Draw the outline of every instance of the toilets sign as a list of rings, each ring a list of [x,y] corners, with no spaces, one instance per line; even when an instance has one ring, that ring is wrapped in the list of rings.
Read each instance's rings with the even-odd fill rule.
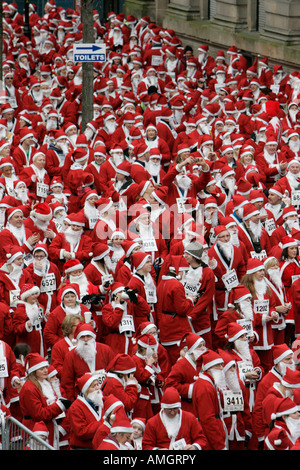
[[[73,58],[74,62],[106,62],[106,49],[105,44],[84,44],[80,43],[82,44],[77,44],[73,46]]]

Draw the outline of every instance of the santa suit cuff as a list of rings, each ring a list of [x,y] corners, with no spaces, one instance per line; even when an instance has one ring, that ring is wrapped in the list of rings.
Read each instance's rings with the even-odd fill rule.
[[[33,331],[33,326],[31,325],[30,327],[28,324],[29,321],[26,321],[25,326],[26,331],[29,333]]]
[[[137,387],[137,386],[136,382],[132,379],[131,379],[127,381],[126,384],[125,388],[130,385],[133,385]]]
[[[64,253],[66,250],[65,249],[61,249],[60,252],[59,258],[62,259],[64,259]]]
[[[26,240],[24,244],[26,245],[30,252],[31,251],[32,251],[34,247],[30,245],[28,241]]]
[[[16,388],[14,384],[15,380],[20,380],[20,377],[16,376],[14,376],[13,378],[12,376],[11,383],[11,384],[13,388]]]
[[[188,399],[192,399],[192,396],[194,384],[191,384],[188,389]]]
[[[150,365],[146,365],[145,369],[152,375],[156,372],[154,370]]]
[[[196,447],[196,450],[202,450],[201,446],[199,444],[195,443],[191,444],[195,447]]]

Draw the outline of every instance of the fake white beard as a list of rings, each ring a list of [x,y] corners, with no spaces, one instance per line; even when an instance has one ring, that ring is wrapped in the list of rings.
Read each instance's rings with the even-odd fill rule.
[[[36,324],[40,322],[41,318],[41,312],[39,307],[37,303],[31,304],[27,304],[26,302],[26,313],[28,317],[32,324]]]
[[[39,105],[42,103],[42,102],[44,98],[43,90],[42,89],[38,92],[37,92],[33,90],[32,91],[32,95],[34,99],[38,106]]]
[[[19,284],[20,277],[22,276],[23,272],[23,266],[18,266],[13,262],[11,265],[13,268],[12,272],[9,274],[9,278],[12,279],[15,284]]]
[[[148,83],[151,85],[149,86],[153,86],[157,87],[158,85],[158,78],[155,76],[151,76],[147,77]]]
[[[298,437],[300,437],[300,418],[293,418],[290,416],[288,416],[285,421],[289,431],[289,433],[294,443],[295,443]]]
[[[252,362],[251,354],[250,351],[248,341],[238,339],[234,342],[235,348],[244,360],[247,360]]]
[[[300,174],[299,173],[297,174],[296,175],[289,172],[288,171],[287,176],[286,174],[289,183],[292,188],[295,189],[300,185],[300,182],[296,180],[299,178],[300,178]]]
[[[189,190],[192,184],[192,180],[186,175],[177,175],[176,178],[177,183],[179,188],[183,190]]]
[[[28,200],[28,192],[27,188],[23,189],[17,188],[15,190],[15,194],[17,199],[21,200],[22,204],[25,204]]]
[[[39,269],[37,270],[40,272],[44,275],[47,273],[49,268],[50,264],[49,260],[46,257],[41,260],[38,262],[42,264],[42,267]],[[34,269],[36,269],[36,265],[37,261],[34,260],[33,263]]]
[[[293,124],[294,123],[296,122],[296,117],[299,111],[297,110],[289,110],[289,112],[288,113]]]
[[[230,390],[236,392],[241,390],[240,384],[238,378],[237,373],[234,369],[233,371],[229,371],[225,372],[225,376],[226,382],[227,385]]]
[[[208,265],[209,261],[209,259],[208,252],[206,251],[204,251],[202,255],[201,259],[204,263]]]
[[[103,408],[103,397],[102,392],[100,389],[92,392],[87,395],[87,399],[91,401],[97,406],[100,408]]]
[[[68,227],[65,231],[65,238],[68,243],[73,244],[77,244],[80,240],[83,230],[77,231],[75,231],[71,228],[73,227]]]
[[[211,223],[212,227],[216,227],[217,226],[219,222],[218,221],[218,212],[216,211],[212,213],[209,214],[207,210],[205,210],[204,213],[204,217],[206,222]]]
[[[195,72],[195,67],[191,66],[187,66],[186,71],[187,69],[187,78],[189,78],[193,77],[193,76]]]
[[[262,230],[262,226],[261,222],[257,223],[252,222],[254,221],[249,221],[249,229],[252,234],[253,234],[254,238],[255,241],[259,241],[259,240],[261,236]]]
[[[251,302],[250,302],[246,300],[239,302],[239,306],[240,310],[244,316],[246,320],[253,320],[253,311],[252,307]]]
[[[227,188],[228,189],[230,194],[233,195],[235,192],[235,179],[229,178],[225,178],[223,181],[223,186]]]
[[[211,369],[209,372],[213,378],[215,383],[217,387],[218,388],[222,390],[227,388],[224,371],[222,369],[218,369],[212,368]]]
[[[222,85],[225,81],[225,74],[218,74],[217,73],[216,78],[217,83]]]
[[[80,76],[75,76],[73,81],[75,86],[81,85],[82,83],[82,78],[78,77]]]
[[[183,112],[182,111],[174,110],[173,114],[175,123],[180,124],[183,116]]]
[[[269,277],[271,281],[274,285],[278,287],[282,287],[282,281],[281,277],[280,268],[275,268],[277,269],[269,269],[268,272]]]
[[[239,247],[240,246],[240,242],[237,230],[236,232],[234,231],[230,231],[230,235],[231,243],[235,246]]]
[[[227,258],[230,259],[232,258],[233,252],[233,246],[231,242],[232,241],[224,242],[218,241],[217,243],[218,245],[224,253]]]
[[[265,280],[264,279],[260,280],[255,279],[254,282],[254,286],[257,293],[257,296],[260,297],[260,296],[262,297],[267,291],[267,285]]]
[[[86,295],[88,291],[88,280],[84,272],[82,274],[78,276],[72,276],[74,275],[70,274],[70,282],[78,285],[80,290],[80,294],[82,298],[83,295]]]
[[[16,237],[20,245],[22,245],[24,244],[26,240],[26,237],[25,228],[23,224],[20,228],[14,226],[8,222],[7,227],[12,234]]]
[[[276,153],[275,153],[272,155],[270,155],[268,151],[265,149],[264,148],[264,152],[263,154],[265,159],[268,164],[273,164],[275,160],[276,156]]]
[[[105,131],[106,129],[107,134],[111,135],[112,134],[114,133],[117,127],[117,123],[115,121],[113,122],[106,122],[105,126],[104,127]]]
[[[289,144],[289,148],[295,153],[297,153],[300,149],[300,140],[295,141],[291,140],[290,140]]]
[[[176,58],[172,59],[174,58],[168,58],[167,62],[166,60],[167,70],[169,72],[173,72],[176,68],[177,62]]]
[[[152,224],[147,225],[140,222],[138,223],[139,228],[139,232],[142,239],[145,239],[154,238],[153,229]]]
[[[198,60],[199,64],[201,64],[205,61],[206,55],[205,53],[200,53],[198,56]]]
[[[71,307],[64,305],[64,310],[65,308],[66,315],[77,315],[81,313],[80,306],[81,305],[77,303],[76,302],[75,307]]]
[[[117,166],[123,162],[124,160],[124,155],[120,156],[118,155],[114,155],[113,157],[114,165]]]
[[[96,355],[97,351],[96,346],[96,340],[92,339],[86,342],[80,339],[79,340],[76,346],[76,351],[81,358],[85,361],[88,362],[94,359]]]
[[[85,216],[89,219],[90,218],[94,219],[98,217],[98,209],[94,206],[92,206],[87,200],[84,205],[84,212]]]
[[[92,139],[94,133],[92,129],[88,128],[84,131],[84,133],[88,141]]]
[[[60,382],[61,381],[57,378],[56,378],[52,380],[51,381],[51,385],[57,397],[61,397]]]
[[[78,136],[76,132],[75,134],[72,135],[68,137],[68,138],[73,146],[77,145],[76,144],[76,141]]]
[[[170,418],[162,411],[161,415],[163,423],[167,432],[169,439],[176,438],[176,437],[179,431],[181,423],[180,417],[180,413],[176,414],[173,418]]]
[[[114,30],[113,33],[113,42],[114,46],[123,45],[123,39],[122,32],[119,30]]]
[[[291,232],[292,228],[294,228],[298,230],[300,229],[300,225],[299,220],[295,220],[289,219],[284,222],[284,227],[285,229],[288,233]]]
[[[39,381],[39,382],[41,386],[43,394],[46,397],[47,401],[47,405],[49,405],[53,403],[57,400],[57,398],[50,382],[46,379],[42,380]]]
[[[63,153],[65,157],[69,151],[69,147],[68,144],[60,142],[61,143],[57,143],[56,145],[57,149],[58,147]]]
[[[282,361],[280,361],[276,366],[277,370],[278,369],[282,376],[284,376],[286,373],[287,369],[296,370],[296,366],[295,363],[290,364]]]
[[[34,223],[35,226],[39,229],[43,231],[44,231],[48,228],[50,221],[51,220],[43,220],[36,218],[38,217],[33,216],[32,219]]]
[[[147,171],[149,172],[151,176],[158,176],[160,172],[161,168],[161,167],[160,163],[155,163],[150,160],[147,164],[146,167]]]
[[[211,126],[208,126],[210,125],[200,123],[199,125],[201,133],[207,135],[205,134],[209,135],[210,134]]]

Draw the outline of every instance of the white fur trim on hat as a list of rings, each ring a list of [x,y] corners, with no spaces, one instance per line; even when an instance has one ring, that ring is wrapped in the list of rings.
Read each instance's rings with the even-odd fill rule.
[[[29,289],[25,292],[20,295],[20,299],[23,301],[31,295],[35,294],[36,293],[40,294],[40,290],[38,286],[34,286],[30,289]]]

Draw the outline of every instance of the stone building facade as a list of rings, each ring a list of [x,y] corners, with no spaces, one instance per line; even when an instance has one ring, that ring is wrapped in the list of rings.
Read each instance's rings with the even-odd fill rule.
[[[269,56],[269,65],[281,63],[287,71],[297,70],[300,66],[300,0],[125,0],[123,9],[125,14],[133,14],[139,17],[144,16],[150,16],[151,20],[166,29],[173,29],[181,40],[184,46],[188,44],[196,49],[201,44],[208,44],[211,56],[218,50],[225,50],[232,45],[236,45],[248,59],[250,63],[258,56]]]

